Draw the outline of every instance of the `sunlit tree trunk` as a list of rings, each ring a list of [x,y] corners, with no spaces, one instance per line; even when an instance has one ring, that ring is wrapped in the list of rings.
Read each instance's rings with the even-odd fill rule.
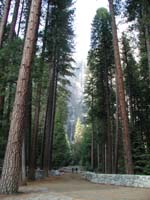
[[[119,51],[118,40],[116,23],[115,18],[113,4],[113,0],[109,0],[109,7],[111,15],[112,21],[113,42],[114,47],[114,51],[116,70],[116,74],[118,89],[119,100],[121,115],[123,131],[123,138],[124,152],[124,156],[126,173],[128,174],[132,174],[133,172],[133,165],[132,160],[131,147],[129,130],[128,121],[128,117],[126,108],[125,97],[124,89],[123,76],[121,66],[120,56]]]
[[[9,194],[15,193],[18,191],[19,183],[19,179],[21,168],[21,156],[23,137],[24,122],[26,105],[26,100],[28,89],[29,80],[31,69],[31,64],[34,48],[38,20],[39,14],[39,8],[41,0],[33,0],[31,5],[31,9],[30,14],[28,25],[25,41],[23,53],[18,79],[15,100],[12,115],[11,125],[10,126],[8,142],[6,151],[5,156],[1,179],[0,186],[0,193]]]

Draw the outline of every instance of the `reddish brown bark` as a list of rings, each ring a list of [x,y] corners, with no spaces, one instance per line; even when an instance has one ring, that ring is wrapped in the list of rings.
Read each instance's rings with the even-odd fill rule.
[[[121,66],[120,56],[119,51],[118,40],[116,23],[115,18],[113,4],[113,0],[109,0],[109,7],[111,15],[112,23],[113,42],[114,47],[114,51],[116,70],[116,74],[118,89],[119,100],[121,116],[122,121],[123,133],[123,138],[124,152],[124,156],[126,173],[128,174],[132,174],[133,172],[133,167],[131,149],[130,136],[128,122],[128,117],[126,107],[125,96],[124,89],[123,76]]]
[[[25,117],[26,101],[26,96],[27,96],[29,80],[31,68],[31,64],[34,47],[39,13],[39,8],[41,0],[33,0],[31,5],[31,9],[25,41],[23,53],[18,79],[15,100],[12,115],[11,125],[10,126],[8,142],[4,161],[0,186],[0,193],[11,194],[11,193],[15,193],[18,191],[19,183],[19,179],[21,168],[21,157],[22,145],[23,137],[24,121]]]

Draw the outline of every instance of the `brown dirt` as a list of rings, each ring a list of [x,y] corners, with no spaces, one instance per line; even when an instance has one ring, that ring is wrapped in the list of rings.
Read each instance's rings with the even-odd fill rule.
[[[50,177],[45,180],[36,181],[32,182],[28,182],[28,186],[20,187],[20,193],[16,195],[6,196],[2,195],[0,196],[0,200],[45,200],[80,200],[150,200],[150,189],[139,188],[125,187],[115,186],[111,185],[107,185],[97,184],[91,183],[85,180],[78,174],[66,174],[61,176],[55,177]]]

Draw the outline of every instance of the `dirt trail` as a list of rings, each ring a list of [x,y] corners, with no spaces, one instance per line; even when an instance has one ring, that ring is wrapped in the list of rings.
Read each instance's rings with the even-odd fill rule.
[[[6,196],[0,196],[0,200],[150,200],[150,189],[135,188],[125,187],[120,187],[116,186],[108,185],[97,184],[91,183],[81,178],[82,177],[78,174],[66,174],[61,176],[55,177],[50,177],[45,180],[30,182],[29,182],[27,186],[21,187],[20,188],[20,193],[16,195]]]

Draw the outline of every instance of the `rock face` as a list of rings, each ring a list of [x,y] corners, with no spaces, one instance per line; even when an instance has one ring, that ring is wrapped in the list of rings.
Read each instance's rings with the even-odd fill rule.
[[[150,176],[132,175],[113,174],[98,174],[91,172],[83,172],[82,174],[84,178],[94,183],[109,184],[124,186],[137,187],[146,188],[150,188]]]

